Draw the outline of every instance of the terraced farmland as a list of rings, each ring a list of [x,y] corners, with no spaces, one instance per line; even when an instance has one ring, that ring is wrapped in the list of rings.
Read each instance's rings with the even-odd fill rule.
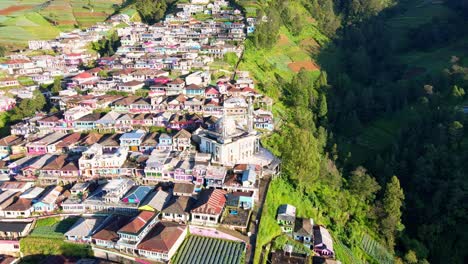
[[[115,12],[117,7],[122,4],[122,0],[0,0],[0,44],[6,45],[15,48],[26,45],[28,40],[37,39],[49,39],[54,38],[58,35],[60,31],[68,31],[77,28],[87,27],[99,22],[104,21]]]
[[[244,254],[245,244],[243,243],[231,241],[199,236],[191,236],[186,239],[173,259],[173,264],[216,264],[240,264]]]

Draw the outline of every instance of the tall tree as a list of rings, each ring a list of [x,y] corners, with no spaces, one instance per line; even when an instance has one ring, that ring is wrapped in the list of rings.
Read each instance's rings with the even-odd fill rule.
[[[162,19],[163,18],[167,8],[167,5],[166,0],[136,0],[136,8],[140,15],[143,21],[147,23],[152,24]]]
[[[383,214],[383,218],[381,220],[381,231],[386,240],[387,245],[389,249],[393,250],[395,243],[395,236],[396,232],[403,229],[403,226],[401,222],[401,216],[402,214],[401,209],[403,202],[404,198],[404,194],[399,181],[397,177],[393,176],[389,182],[387,183],[382,203]]]
[[[51,90],[52,94],[56,94],[55,95],[59,93],[62,89],[61,82],[63,78],[60,76],[58,76],[54,78],[54,80]]]
[[[351,193],[357,196],[363,200],[368,203],[373,201],[375,199],[375,195],[381,188],[377,182],[372,176],[368,174],[366,169],[363,167],[358,167],[352,172],[350,177],[348,181],[348,187]]]

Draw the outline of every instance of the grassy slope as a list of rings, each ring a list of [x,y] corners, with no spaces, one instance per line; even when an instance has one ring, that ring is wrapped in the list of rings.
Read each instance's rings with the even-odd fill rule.
[[[41,5],[46,0],[24,0],[18,1],[6,0],[2,0],[0,4],[0,11],[13,6],[29,6],[27,9],[11,12],[7,14],[0,15],[0,44],[11,46],[15,48],[26,45],[28,40],[35,39],[50,39],[56,37],[60,31],[68,31],[74,29],[75,26],[82,27],[86,27],[105,20],[114,13],[113,4],[122,4],[122,0],[91,0],[92,7],[88,7],[88,0],[67,0],[53,1],[50,5],[46,6]],[[53,25],[48,21],[55,21],[58,25]]]
[[[342,146],[347,150],[352,150],[352,160],[354,164],[361,164],[369,158],[374,157],[376,153],[380,152],[390,146],[397,135],[399,128],[405,126],[411,118],[413,112],[412,107],[408,107],[389,116],[384,116],[363,128],[362,132],[356,136],[357,139],[356,144]],[[433,4],[429,1],[417,0],[413,1],[405,0],[400,2],[407,11],[397,15],[388,21],[388,25],[394,36],[405,36],[409,30],[425,23],[429,22],[435,17],[444,18],[457,15],[452,10],[440,4]],[[451,66],[450,60],[453,55],[462,58],[467,57],[467,52],[468,38],[466,37],[447,46],[426,52],[412,52],[400,54],[398,58],[400,63],[408,65],[411,68],[418,68],[425,69],[427,73],[437,73]],[[404,39],[399,40],[404,42]]]
[[[262,92],[275,100],[273,108],[276,117],[281,118],[282,114],[286,109],[280,100],[282,92],[278,83],[278,76],[286,81],[290,81],[295,74],[287,65],[292,62],[303,61],[313,61],[321,46],[327,43],[327,37],[320,33],[313,20],[303,7],[294,2],[296,6],[303,14],[304,19],[310,23],[298,36],[293,36],[285,26],[280,29],[280,39],[272,49],[259,50],[247,39],[244,56],[239,66],[239,70],[248,70],[257,82],[257,86]],[[275,223],[276,211],[279,205],[287,203],[297,207],[298,217],[313,218],[315,222],[326,226],[331,224],[324,208],[318,208],[313,202],[314,198],[309,197],[295,189],[285,179],[279,178],[271,181],[263,210],[257,238],[257,248],[255,252],[254,263],[259,263],[263,247],[270,243],[274,238],[279,237],[281,242],[287,242],[281,235],[280,227]],[[350,249],[334,236],[337,259],[345,263],[377,263],[370,255],[360,247]],[[240,1],[241,6],[247,5],[250,9],[259,6],[251,1]],[[268,141],[276,141],[281,140],[281,135],[275,133]],[[311,71],[311,75],[316,77],[320,74],[319,70]],[[363,230],[364,233],[373,234],[368,230]],[[331,193],[329,199],[334,199]],[[278,154],[276,150],[272,149],[273,152]],[[267,259],[263,258],[264,264]]]
[[[275,100],[273,110],[276,116],[280,118],[286,107],[280,101],[281,94],[276,75],[289,82],[295,74],[288,66],[289,63],[299,61],[313,61],[314,56],[319,50],[320,46],[326,43],[327,39],[324,35],[320,33],[309,14],[302,7],[298,5],[306,20],[312,23],[310,26],[306,26],[303,31],[299,36],[293,36],[284,26],[280,30],[280,39],[276,45],[271,49],[265,50],[259,50],[255,48],[251,42],[247,40],[244,56],[239,66],[240,70],[248,70],[257,82],[257,87],[264,93]],[[263,247],[277,237],[282,238],[280,228],[276,222],[276,211],[279,205],[287,203],[296,206],[298,217],[302,217],[313,218],[316,223],[326,225],[330,224],[328,218],[322,215],[325,212],[314,206],[311,199],[306,198],[303,193],[295,189],[285,179],[279,178],[271,181],[263,210],[257,238],[257,247],[255,254],[254,263],[259,263]],[[345,263],[360,263],[360,261],[356,256],[356,250],[361,257],[364,252],[359,252],[359,248],[352,251],[337,240],[336,249],[337,257]],[[311,72],[313,76],[318,77],[320,71],[316,70]],[[251,8],[255,5],[249,1],[243,1]],[[277,140],[279,135],[275,134],[273,135]],[[287,239],[279,239],[284,243]]]

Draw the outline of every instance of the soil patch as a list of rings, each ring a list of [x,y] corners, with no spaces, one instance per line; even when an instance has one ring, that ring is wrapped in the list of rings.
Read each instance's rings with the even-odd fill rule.
[[[318,42],[314,39],[312,38],[308,38],[301,41],[300,40],[299,46],[301,47],[305,50],[309,52],[315,52],[319,50],[320,46]]]
[[[59,20],[58,23],[60,25],[75,25],[77,22],[73,20]]]
[[[9,15],[15,12],[26,10],[32,8],[32,5],[17,5],[15,6],[11,6],[0,10],[0,15]]]
[[[289,39],[284,34],[280,34],[279,37],[278,44],[282,46],[287,45],[290,43]]]
[[[303,68],[308,71],[313,71],[318,70],[320,69],[318,65],[315,62],[311,61],[303,61],[301,62],[293,62],[288,64],[288,66],[292,71],[297,72],[298,72]]]

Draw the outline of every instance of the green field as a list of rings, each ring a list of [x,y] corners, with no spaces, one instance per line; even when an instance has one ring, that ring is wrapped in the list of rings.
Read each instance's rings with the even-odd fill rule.
[[[26,263],[39,263],[44,258],[49,255],[61,255],[75,257],[85,257],[92,256],[92,252],[90,246],[86,245],[71,243],[64,241],[64,233],[77,221],[78,217],[69,217],[62,220],[61,217],[52,217],[50,218],[40,219],[36,221],[35,227],[29,236],[20,240],[21,252],[24,254]]]
[[[244,256],[244,251],[245,245],[242,243],[219,239],[197,236],[189,236],[181,246],[176,255],[172,258],[172,263],[179,264],[186,264],[190,263],[197,264],[208,264],[212,263],[227,264],[237,264],[242,263],[242,259]]]
[[[120,5],[123,0],[53,0],[49,3],[45,0],[2,0],[0,3],[0,43],[8,46],[11,48],[18,48],[18,46],[25,46],[28,40],[39,39],[49,39],[54,38],[58,35],[60,31],[67,31],[76,28],[83,28],[105,20],[116,11],[115,5]]]
[[[50,218],[41,219],[37,220],[35,227],[30,236],[32,237],[49,238],[54,238],[63,239],[65,234],[68,230],[78,219],[77,217],[71,217],[61,220],[61,217],[54,217]]]

